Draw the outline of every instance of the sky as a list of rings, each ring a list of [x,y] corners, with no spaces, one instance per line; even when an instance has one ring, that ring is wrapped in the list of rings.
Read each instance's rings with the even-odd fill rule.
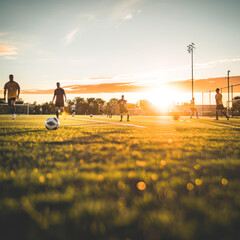
[[[239,28],[240,16],[239,12],[240,6],[240,0],[67,0],[0,0],[0,88],[3,89],[4,83],[8,81],[8,74],[14,74],[16,81],[20,84],[24,100],[31,102],[35,100],[42,102],[51,100],[53,91],[58,81],[65,89],[70,98],[77,96],[86,97],[101,97],[107,100],[112,97],[119,97],[124,92],[128,101],[135,102],[142,98],[148,98],[153,101],[162,101],[168,96],[176,100],[176,96],[182,100],[189,100],[190,95],[180,94],[168,87],[168,83],[187,80],[191,78],[191,59],[187,49],[187,44],[195,43],[194,56],[194,80],[222,77],[226,76],[227,70],[231,70],[231,76],[240,76],[240,33]],[[163,98],[156,100],[158,95],[163,95]],[[209,85],[204,85],[207,92]]]

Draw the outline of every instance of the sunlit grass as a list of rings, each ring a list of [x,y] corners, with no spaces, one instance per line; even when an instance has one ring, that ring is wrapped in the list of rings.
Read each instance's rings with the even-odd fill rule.
[[[13,122],[9,116],[0,116],[0,194],[0,217],[3,239],[16,235],[25,239],[168,239],[233,239],[239,233],[240,211],[240,155],[239,140],[240,122],[237,118],[228,122],[224,119],[217,122],[211,119],[190,120],[182,118],[181,121],[173,121],[169,118],[153,117],[132,117],[130,123],[147,127],[139,128],[77,120],[79,118],[89,120],[89,116],[61,119],[61,127],[55,131],[46,130],[44,123],[47,116],[20,116]],[[119,122],[119,117],[115,116],[110,120],[103,116],[93,116],[92,120]]]

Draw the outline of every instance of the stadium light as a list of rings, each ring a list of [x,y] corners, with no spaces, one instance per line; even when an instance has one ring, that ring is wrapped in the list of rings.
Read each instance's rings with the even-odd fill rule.
[[[193,43],[190,44],[186,47],[189,49],[187,49],[190,54],[191,52],[191,63],[192,77],[192,101],[194,96],[193,95],[193,51],[195,48],[195,44]]]

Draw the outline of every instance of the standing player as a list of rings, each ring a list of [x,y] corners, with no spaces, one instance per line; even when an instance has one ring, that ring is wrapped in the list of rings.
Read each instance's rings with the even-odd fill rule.
[[[101,105],[100,108],[100,115],[103,115],[103,109]]]
[[[74,104],[71,106],[72,116],[73,117],[74,117],[76,112],[76,108]]]
[[[9,75],[9,82],[6,83],[4,87],[4,100],[6,100],[6,91],[8,91],[8,103],[10,111],[10,112],[12,115],[12,119],[14,120],[16,116],[15,113],[15,102],[17,98],[18,100],[20,93],[20,88],[18,83],[13,80],[14,78],[13,74]]]
[[[128,102],[124,99],[124,95],[122,95],[122,97],[119,101],[118,99],[118,103],[120,107],[120,113],[121,117],[120,121],[122,121],[123,117],[123,114],[126,113],[127,115],[127,121],[131,121],[129,119],[129,115],[128,111],[126,107],[126,102]]]
[[[198,113],[195,107],[195,98],[193,98],[190,103],[191,114],[190,117],[191,119],[194,114],[194,112],[196,112],[196,116],[198,119]]]
[[[112,106],[110,105],[108,109],[107,117],[112,118]]]
[[[66,115],[64,111],[64,98],[65,96],[65,101],[67,101],[66,95],[64,89],[60,88],[60,84],[61,83],[57,82],[57,89],[55,89],[53,98],[52,102],[53,100],[53,103],[56,96],[56,101],[55,105],[56,113],[57,118],[59,118],[59,113],[63,112],[62,113],[62,114],[65,120],[66,116]]]
[[[219,88],[217,88],[216,91],[215,100],[216,98],[216,120],[218,120],[218,111],[219,111],[225,115],[227,119],[228,120],[229,120],[229,116],[225,113],[222,101],[222,95],[223,94],[219,93]]]

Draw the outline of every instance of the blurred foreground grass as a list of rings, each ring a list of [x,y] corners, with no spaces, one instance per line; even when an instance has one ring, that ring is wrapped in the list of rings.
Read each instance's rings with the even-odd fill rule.
[[[130,124],[145,126],[147,128],[140,128],[85,121],[81,121],[77,118],[89,120],[89,116],[68,116],[67,120],[61,120],[61,127],[56,131],[46,131],[44,123],[47,116],[19,116],[13,122],[9,116],[0,116],[0,239],[24,239],[28,240],[49,239],[80,239],[84,240],[109,239],[115,240],[146,239],[150,240],[165,239],[192,239],[196,240],[211,239],[240,239],[240,146],[239,141],[240,119],[223,120],[217,122],[212,119],[181,119],[175,122],[166,117],[132,117]],[[110,120],[103,116],[94,116],[91,120],[119,122],[119,117],[114,117]]]

